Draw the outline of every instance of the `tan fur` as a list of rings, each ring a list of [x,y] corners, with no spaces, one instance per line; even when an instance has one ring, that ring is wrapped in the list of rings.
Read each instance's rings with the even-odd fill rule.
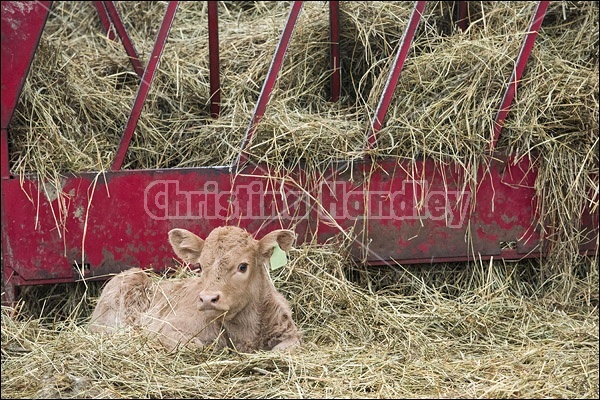
[[[200,347],[214,343],[218,347],[233,347],[242,352],[261,350],[280,350],[298,345],[301,341],[301,334],[294,323],[288,302],[274,287],[268,275],[269,260],[277,243],[285,252],[289,251],[295,237],[294,233],[288,230],[273,231],[257,241],[245,230],[232,226],[215,228],[205,241],[185,229],[174,229],[169,232],[169,240],[176,254],[187,262],[201,265],[202,276],[177,280],[165,280],[154,282],[140,268],[133,268],[115,276],[105,287],[91,318],[90,329],[97,332],[109,332],[116,328],[129,326],[143,328],[155,336],[165,347],[172,349],[179,346]],[[243,273],[238,266],[247,263],[247,270]]]

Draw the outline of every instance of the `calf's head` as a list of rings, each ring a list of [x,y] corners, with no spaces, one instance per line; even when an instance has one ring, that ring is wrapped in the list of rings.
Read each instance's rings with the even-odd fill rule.
[[[248,232],[240,228],[232,226],[215,228],[205,240],[185,229],[174,229],[169,232],[169,240],[176,255],[186,262],[192,264],[199,264],[202,270],[202,276],[201,289],[198,295],[199,309],[205,311],[213,311],[220,314],[225,313],[224,318],[228,319],[232,318],[249,304],[258,302],[270,283],[267,275],[271,257],[277,245],[286,252],[290,250],[295,238],[294,232],[287,230],[276,230],[267,234],[259,240],[255,240]]]

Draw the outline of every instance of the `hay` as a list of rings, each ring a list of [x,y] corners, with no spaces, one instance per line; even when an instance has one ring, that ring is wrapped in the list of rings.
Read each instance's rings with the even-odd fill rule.
[[[537,157],[540,168],[535,190],[542,200],[539,211],[550,238],[543,245],[552,251],[547,259],[514,263],[500,261],[413,267],[363,268],[355,265],[343,250],[346,244],[304,245],[292,253],[292,264],[275,275],[274,282],[291,301],[296,321],[305,333],[305,345],[292,355],[273,353],[243,354],[216,351],[164,353],[150,346],[143,336],[130,332],[104,339],[89,334],[84,327],[99,291],[99,284],[26,288],[16,316],[11,308],[2,308],[2,397],[456,397],[598,397],[598,259],[577,256],[582,206],[598,211],[598,4],[594,2],[551,2],[498,145],[513,155]],[[428,3],[373,156],[404,158],[430,157],[441,163],[454,162],[469,172],[485,161],[493,120],[534,7],[530,2],[470,2],[471,28],[460,33],[449,19],[451,11],[446,2]],[[182,2],[123,168],[191,167],[229,164],[236,158],[290,6],[288,2],[219,2],[222,99],[221,118],[210,119],[206,2]],[[329,78],[327,5],[306,1],[265,116],[249,149],[253,161],[265,162],[284,171],[302,163],[312,177],[333,160],[362,158],[365,135],[413,4],[409,2],[341,2],[342,97],[338,103],[328,103]],[[16,176],[31,173],[57,187],[63,173],[106,170],[114,156],[137,89],[137,79],[120,44],[103,38],[92,2],[55,2],[10,128],[11,169]],[[145,66],[165,7],[165,2],[117,3]]]
[[[40,288],[32,288],[21,305],[20,317],[10,317],[10,309],[2,308],[2,377],[3,397],[184,398],[283,398],[516,397],[596,398],[598,394],[598,274],[591,264],[582,263],[580,267],[595,270],[590,281],[580,280],[574,285],[570,305],[565,307],[556,302],[552,293],[539,294],[535,280],[540,268],[536,263],[477,263],[467,266],[446,265],[392,270],[355,270],[338,243],[323,246],[305,245],[291,252],[291,263],[274,274],[274,283],[291,301],[295,319],[304,332],[304,344],[293,353],[264,352],[245,354],[208,348],[202,351],[182,350],[169,354],[156,348],[141,334],[124,330],[112,338],[91,334],[84,328],[100,286],[89,283],[88,303],[79,304],[83,294],[73,289],[62,300],[62,312],[72,312],[71,316],[57,320],[45,302],[57,303],[44,296]]]

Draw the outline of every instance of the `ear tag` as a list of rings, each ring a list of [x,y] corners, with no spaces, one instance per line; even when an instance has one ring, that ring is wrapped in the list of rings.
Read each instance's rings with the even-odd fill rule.
[[[287,256],[285,252],[280,248],[278,244],[276,244],[272,255],[270,259],[270,266],[271,270],[275,270],[287,264]]]

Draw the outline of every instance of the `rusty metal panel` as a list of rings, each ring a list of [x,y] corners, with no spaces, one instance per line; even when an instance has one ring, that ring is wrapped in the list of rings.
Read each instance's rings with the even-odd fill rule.
[[[508,258],[521,258],[529,253],[538,255],[537,248],[540,238],[535,219],[535,191],[533,187],[536,175],[530,161],[524,159],[515,165],[510,164],[511,160],[495,161],[489,166],[479,166],[476,183],[468,182],[461,166],[436,164],[433,160],[384,161],[378,164],[374,172],[370,172],[371,165],[365,163],[358,167],[359,178],[350,181],[350,172],[344,172],[335,179],[337,187],[327,196],[321,196],[323,206],[336,213],[336,222],[345,229],[353,227],[358,237],[355,255],[369,263],[383,263],[390,260],[401,262],[436,262],[442,259],[465,260],[480,256],[487,258],[500,255],[502,244],[513,243],[517,251]],[[338,201],[345,196],[347,200],[342,203]],[[357,175],[357,165],[352,172]]]
[[[539,256],[540,233],[535,218],[535,169],[530,160],[524,158],[513,164],[513,159],[479,167],[477,185],[470,185],[461,169],[453,165],[439,165],[430,160],[404,161],[387,160],[377,164],[358,162],[351,165],[334,164],[329,174],[319,182],[310,182],[300,168],[291,175],[279,175],[263,166],[249,167],[234,177],[227,167],[109,172],[102,174],[82,174],[65,179],[60,193],[32,179],[25,179],[22,188],[18,180],[4,181],[5,213],[3,217],[3,234],[5,241],[5,264],[21,285],[41,280],[72,280],[81,278],[77,269],[85,268],[84,277],[96,277],[135,266],[160,269],[173,264],[173,254],[167,240],[167,232],[174,227],[187,228],[204,237],[216,226],[238,225],[257,235],[282,227],[294,229],[298,234],[300,243],[315,236],[321,244],[335,236],[347,234],[354,239],[353,250],[355,256],[369,263],[378,264],[393,261],[403,263],[427,263],[499,256],[510,259]],[[591,225],[590,240],[598,234],[597,214]],[[515,243],[510,252],[501,251],[502,243]],[[595,248],[591,242],[581,248]]]

